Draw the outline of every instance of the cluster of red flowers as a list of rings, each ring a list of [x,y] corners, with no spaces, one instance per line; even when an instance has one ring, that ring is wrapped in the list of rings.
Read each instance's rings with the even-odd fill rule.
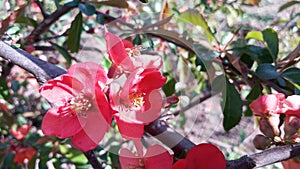
[[[72,137],[72,144],[83,151],[87,151],[96,147],[102,139],[109,128],[113,118],[118,127],[120,133],[124,138],[134,140],[136,147],[137,155],[133,154],[129,149],[120,149],[120,161],[122,168],[149,168],[154,169],[165,168],[167,169],[172,167],[173,157],[166,149],[159,145],[150,146],[144,155],[142,146],[140,139],[144,132],[144,126],[154,121],[159,117],[163,104],[163,98],[161,92],[159,91],[166,82],[166,78],[160,72],[162,61],[159,56],[143,55],[135,48],[131,42],[122,39],[106,30],[105,36],[107,51],[112,64],[107,73],[102,67],[95,63],[88,62],[75,64],[70,67],[67,73],[45,83],[40,89],[40,94],[55,106],[45,114],[42,124],[42,130],[45,135],[66,138]],[[223,154],[219,159],[225,168],[225,160]],[[181,167],[190,169],[189,165],[186,167]],[[221,155],[222,153],[216,148]]]

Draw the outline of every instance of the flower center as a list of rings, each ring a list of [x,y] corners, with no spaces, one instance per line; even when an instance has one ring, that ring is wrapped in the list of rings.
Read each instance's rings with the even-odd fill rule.
[[[88,99],[82,94],[79,95],[73,98],[69,101],[70,107],[71,110],[75,112],[76,112],[77,115],[80,116],[86,117],[87,115],[86,111],[88,111],[92,106],[92,105],[89,99]]]
[[[132,48],[127,48],[125,49],[128,54],[128,55],[132,57],[141,55],[141,53],[139,49],[137,48],[130,49]]]
[[[139,92],[134,92],[129,94],[129,99],[132,105],[133,107],[134,105],[134,108],[140,109],[144,104],[144,99],[145,93]]]

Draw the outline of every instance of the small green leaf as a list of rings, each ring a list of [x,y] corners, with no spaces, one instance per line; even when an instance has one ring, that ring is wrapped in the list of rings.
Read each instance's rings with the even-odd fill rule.
[[[268,28],[262,31],[263,38],[266,43],[269,50],[273,58],[273,62],[275,62],[276,61],[279,49],[279,41],[277,33],[271,28]]]
[[[99,15],[98,13],[96,19],[99,24],[104,25],[106,22],[104,15],[100,13]]]
[[[70,66],[72,61],[72,57],[66,49],[52,42],[50,42],[50,43],[54,49],[56,49],[59,53],[63,54],[62,55],[66,60],[67,65]]]
[[[223,98],[222,103],[223,109],[223,113],[224,117],[223,122],[223,126],[226,131],[228,131],[234,127],[240,122],[242,115],[242,105],[243,107],[242,101],[238,92],[235,88],[233,84],[229,83],[228,79],[226,83],[226,89],[227,89],[224,93],[223,91],[223,96],[224,98],[225,95],[225,99]]]
[[[203,28],[206,35],[210,43],[211,42],[212,42],[214,36],[211,31],[207,23],[204,18],[198,11],[194,10],[187,10],[182,13],[181,13],[179,17],[179,21],[189,22],[195,25],[197,25]]]
[[[75,18],[71,24],[71,27],[68,31],[68,38],[66,42],[66,43],[68,47],[71,51],[72,52],[77,52],[79,51],[80,41],[81,34],[82,30],[82,14],[80,11],[77,16]]]
[[[146,0],[138,0],[143,3],[148,3],[150,1]]]
[[[162,88],[166,96],[170,96],[175,93],[175,88],[176,80],[173,78],[171,78],[171,79],[167,81],[167,83],[162,87],[164,88]]]
[[[295,67],[291,68],[290,68],[286,70],[282,73],[282,76],[290,81],[295,83],[299,85],[300,85],[300,69]]]
[[[257,68],[255,73],[256,73],[257,76],[261,79],[266,80],[275,79],[280,76],[280,72],[279,74],[276,69],[273,65],[268,63],[263,63],[265,64],[260,64]]]
[[[262,32],[258,31],[252,31],[248,32],[245,38],[246,39],[251,39],[249,38],[255,39],[260,41],[264,41],[263,37]]]
[[[7,85],[7,82],[2,78],[0,78],[0,98],[2,98],[6,100],[10,97],[9,89]]]
[[[285,9],[297,4],[300,4],[300,1],[292,1],[288,2],[284,4],[279,8],[278,12],[282,12],[281,11],[285,10]]]
[[[247,95],[246,99],[251,102],[260,96],[262,89],[260,84],[258,83],[256,83],[253,87],[249,94]]]
[[[80,11],[85,14],[85,15],[90,16],[94,14],[96,10],[94,6],[89,4],[84,4],[80,3],[79,6]]]

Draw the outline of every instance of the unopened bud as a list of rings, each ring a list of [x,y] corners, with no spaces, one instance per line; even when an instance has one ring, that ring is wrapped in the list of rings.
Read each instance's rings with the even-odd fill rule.
[[[272,143],[272,140],[269,138],[263,135],[259,134],[258,135],[257,134],[253,140],[253,143],[256,149],[263,150],[264,150],[270,147]]]
[[[290,116],[292,117],[286,117],[284,123],[284,138],[290,138],[295,134],[297,133],[300,127],[300,119],[296,118],[298,117]]]
[[[279,121],[279,116],[277,120],[275,117],[271,117],[267,118],[266,117],[262,117],[259,122],[259,127],[262,133],[266,136],[270,138],[275,138],[273,137],[278,136],[280,135],[280,131],[278,127]],[[277,122],[278,120],[278,124]]]
[[[168,108],[174,105],[175,104],[177,104],[179,100],[178,96],[174,96],[176,95],[167,97],[164,105],[165,108]]]

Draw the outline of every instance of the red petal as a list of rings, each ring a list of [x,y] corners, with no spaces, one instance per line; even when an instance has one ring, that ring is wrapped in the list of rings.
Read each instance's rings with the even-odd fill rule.
[[[144,126],[143,124],[133,123],[129,123],[123,120],[116,114],[114,117],[118,126],[119,131],[122,136],[127,139],[134,139],[141,138],[144,132]]]
[[[160,88],[164,85],[166,81],[166,77],[163,77],[161,73],[158,71],[154,69],[145,69],[139,76],[140,81],[135,83],[135,84],[133,87],[133,89],[140,91],[142,91],[146,93],[155,89],[159,89]]]
[[[206,169],[225,169],[226,167],[226,161],[224,156],[222,152],[215,146],[211,144],[205,143],[204,144],[200,144],[190,149],[186,157],[187,162],[187,169],[197,169],[201,168]]]
[[[122,41],[124,45],[125,48],[133,48],[134,46],[132,42],[126,39],[123,39]]]
[[[173,161],[173,157],[166,149],[159,145],[154,145],[147,148],[147,151],[144,157],[144,162],[147,169],[170,169],[172,166]]]
[[[120,162],[121,166],[121,168],[127,169],[128,168],[133,168],[141,165],[140,160],[142,158],[139,158],[135,155],[129,150],[125,148],[124,148],[120,150],[119,157]]]
[[[100,82],[103,87],[106,84],[107,80],[106,72],[104,70],[100,65],[92,62],[85,62],[83,63],[78,63],[73,65],[69,68],[68,73],[69,74],[73,76],[81,82],[83,83],[85,92],[83,93],[86,93],[93,94],[93,90],[95,85],[99,82]]]
[[[162,66],[162,61],[161,56],[157,55],[140,55],[138,56],[137,56],[133,58],[132,58],[134,65],[138,65],[141,64],[142,66],[142,68],[147,69],[160,69]]]
[[[181,159],[179,160],[173,165],[171,169],[186,169],[186,160],[185,159]]]
[[[99,111],[99,109],[97,112],[97,109],[93,109],[94,112],[90,111],[88,111],[87,122],[86,124],[81,131],[73,136],[72,140],[72,144],[81,150],[85,152],[89,150],[93,149],[98,146],[99,142],[101,141],[109,127],[110,126]]]
[[[78,92],[83,89],[83,86],[81,82],[71,76],[67,74],[64,74],[54,79],[47,81],[40,89],[40,94],[44,97],[51,103],[53,103],[59,106],[63,105],[66,101],[67,98],[70,98]]]
[[[49,109],[45,116],[44,117],[42,123],[42,130],[44,134],[50,136],[55,135],[60,138],[67,138],[74,135],[80,131],[81,131],[83,126],[86,124],[86,119],[75,115],[61,115],[59,114],[57,106],[53,108]]]
[[[107,99],[106,95],[103,92],[99,85],[96,85],[95,90],[96,103],[93,104],[96,105],[97,105],[99,110],[106,121],[106,123],[111,124],[112,118],[112,114],[110,104]]]
[[[144,110],[141,112],[136,112],[136,120],[140,121],[147,124],[157,119],[159,116],[161,112],[162,104],[162,97],[159,91],[158,90],[154,90],[149,94],[145,94],[147,95],[143,98],[145,99],[144,106]]]
[[[120,66],[121,64],[128,67],[133,66],[123,44],[122,39],[121,39],[117,36],[109,32],[106,32],[105,35],[106,45],[107,49],[110,59],[116,66]],[[124,63],[128,63],[130,65],[124,65]]]

